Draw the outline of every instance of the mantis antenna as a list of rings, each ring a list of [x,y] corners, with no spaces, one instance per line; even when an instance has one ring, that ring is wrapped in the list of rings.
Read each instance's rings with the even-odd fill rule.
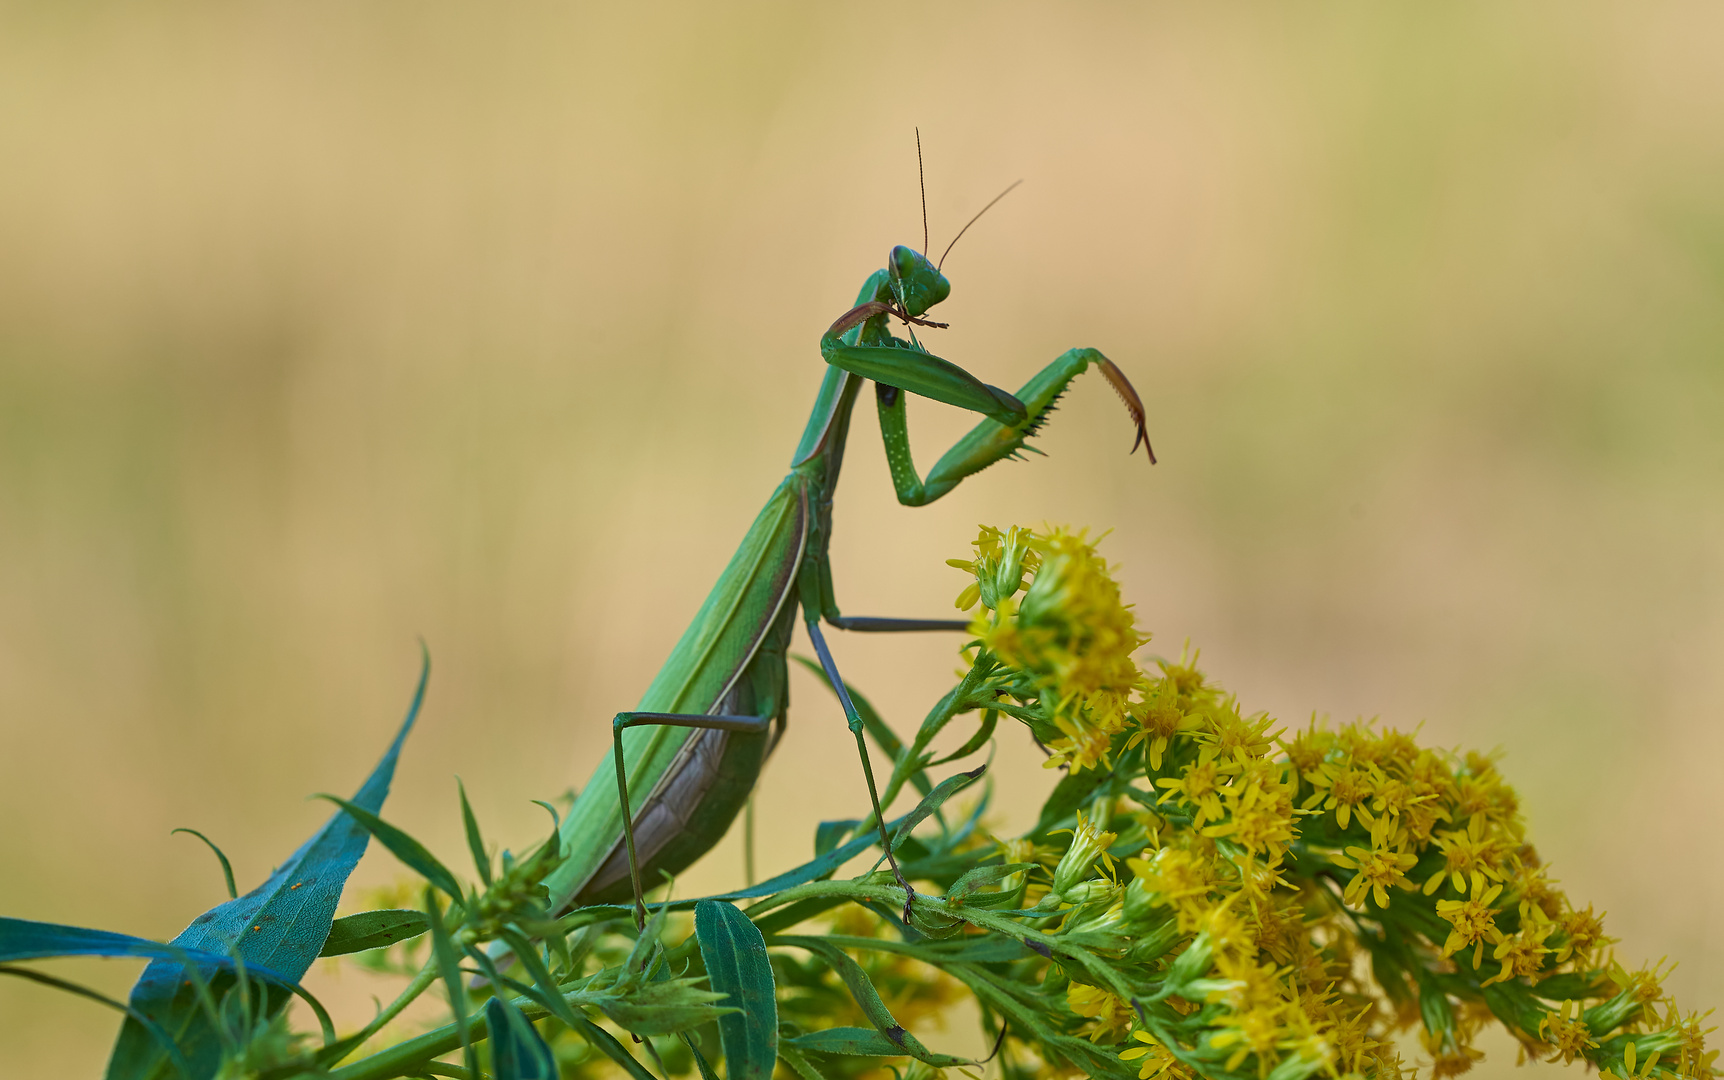
[[[929,235],[926,202],[925,183],[925,176],[918,126],[915,130],[918,155],[918,164],[919,182],[921,193],[921,203],[924,228],[924,246],[923,251],[924,259],[929,246]]]
[[[943,260],[962,235],[989,209],[1022,183],[1022,178],[1009,186],[986,205],[962,228],[942,255],[936,267],[937,272],[943,266]]]

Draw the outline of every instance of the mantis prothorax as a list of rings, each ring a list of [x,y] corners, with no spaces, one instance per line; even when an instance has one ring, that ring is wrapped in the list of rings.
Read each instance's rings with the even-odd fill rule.
[[[923,316],[950,294],[949,281],[923,253],[900,245],[862,287],[856,305],[833,322],[819,342],[827,370],[787,475],[773,492],[695,617],[634,710],[615,715],[612,748],[561,823],[565,859],[546,880],[553,909],[618,901],[632,893],[638,922],[645,922],[642,874],[677,873],[717,843],[742,808],[787,719],[787,649],[798,614],[854,735],[883,848],[905,896],[906,920],[913,892],[892,856],[860,718],[821,631],[820,620],[840,629],[882,632],[966,629],[966,621],[844,616],[836,600],[828,556],[834,496],[854,404],[865,380],[873,380],[889,470],[901,504],[920,507],[943,496],[965,478],[1021,450],[1070,381],[1094,365],[1119,393],[1136,427],[1136,442],[1149,450],[1142,403],[1124,374],[1095,348],[1073,348],[1054,360],[1014,395],[984,383],[956,365],[892,334],[890,324],[940,327]],[[985,418],[948,451],[923,480],[912,463],[905,395],[915,394],[977,413]]]

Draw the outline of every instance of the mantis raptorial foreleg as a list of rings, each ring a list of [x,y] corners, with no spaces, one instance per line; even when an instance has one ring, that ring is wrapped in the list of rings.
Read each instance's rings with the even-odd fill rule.
[[[876,394],[882,434],[889,468],[899,502],[909,506],[921,506],[939,499],[967,477],[1026,448],[1025,440],[1036,432],[1072,380],[1092,366],[1099,368],[1124,402],[1137,428],[1137,442],[1148,448],[1142,403],[1125,377],[1103,354],[1093,348],[1076,348],[1067,351],[1040,371],[1015,396],[1025,406],[1025,417],[1014,425],[987,419],[975,427],[940,458],[924,482],[917,473],[910,448],[905,394],[895,385],[877,383]]]

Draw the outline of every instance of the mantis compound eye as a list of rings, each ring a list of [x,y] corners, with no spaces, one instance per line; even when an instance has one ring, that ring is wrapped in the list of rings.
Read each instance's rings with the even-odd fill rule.
[[[893,248],[888,261],[888,273],[907,312],[913,316],[919,316],[948,297],[950,292],[949,282],[924,255],[902,244]]]

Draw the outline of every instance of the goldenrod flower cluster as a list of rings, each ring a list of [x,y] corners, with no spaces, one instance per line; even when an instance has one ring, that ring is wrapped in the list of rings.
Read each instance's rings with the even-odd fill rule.
[[[1023,890],[1019,914],[1058,941],[1089,950],[1027,961],[1017,979],[1061,996],[1044,1007],[1070,1017],[1055,1027],[1078,1044],[1012,1027],[1007,1048],[1044,1073],[1111,1075],[1115,1068],[1081,1049],[1091,1045],[1142,1077],[1398,1077],[1411,1066],[1395,1050],[1394,1033],[1417,1025],[1433,1077],[1460,1074],[1479,1058],[1473,1039],[1488,1022],[1502,1023],[1532,1055],[1551,1061],[1583,1061],[1617,1077],[1711,1078],[1715,1073],[1702,1016],[1681,1013],[1663,994],[1659,969],[1629,972],[1615,962],[1599,915],[1573,904],[1550,877],[1526,834],[1517,796],[1488,756],[1422,747],[1407,733],[1363,723],[1286,732],[1207,681],[1190,654],[1141,670],[1132,655],[1145,641],[1104,560],[1083,532],[982,529],[973,559],[952,562],[973,574],[957,605],[979,608],[966,654],[1000,712],[1026,722],[1066,774],[1044,813],[1041,830],[995,849],[1014,872],[1001,886]]]
[[[640,924],[629,907],[589,904],[552,919],[541,907],[543,851],[491,877],[475,823],[468,835],[487,886],[464,899],[458,941],[486,979],[479,998],[505,987],[523,1021],[536,1021],[564,1080],[629,1076],[793,1075],[804,1080],[938,1080],[943,1076],[1147,1080],[1398,1080],[1410,1073],[1442,1080],[1471,1070],[1482,1031],[1501,1024],[1534,1059],[1593,1067],[1615,1080],[1715,1080],[1706,1016],[1682,1012],[1665,993],[1666,966],[1630,970],[1617,961],[1599,914],[1568,899],[1530,843],[1518,798],[1490,756],[1422,747],[1413,735],[1367,722],[1286,730],[1209,681],[1190,651],[1140,665],[1135,655],[1147,641],[1095,541],[1082,531],[983,528],[970,558],[952,562],[969,576],[957,606],[976,611],[957,684],[935,704],[909,745],[870,726],[893,765],[879,802],[888,807],[913,784],[923,798],[896,826],[871,818],[821,823],[813,860],[740,894],[669,905]],[[1009,720],[1023,723],[1062,775],[1025,835],[991,836],[985,783],[955,802],[985,770],[934,776],[938,767],[977,755]],[[322,1075],[306,1044],[284,1026],[252,1026],[227,1054],[231,1076]],[[405,1005],[456,948],[428,889],[426,936],[370,951],[370,968],[412,977]],[[375,1053],[361,1076],[420,1076],[426,1059],[460,1050],[460,1026],[455,1022]],[[960,1003],[974,1004],[993,1053],[962,1055],[924,1043]],[[489,1040],[456,1075],[528,1076]],[[976,714],[981,723],[956,752],[937,759],[932,742],[957,719]],[[893,863],[841,878],[844,863],[889,842]],[[379,909],[413,905],[412,891],[373,897]]]

